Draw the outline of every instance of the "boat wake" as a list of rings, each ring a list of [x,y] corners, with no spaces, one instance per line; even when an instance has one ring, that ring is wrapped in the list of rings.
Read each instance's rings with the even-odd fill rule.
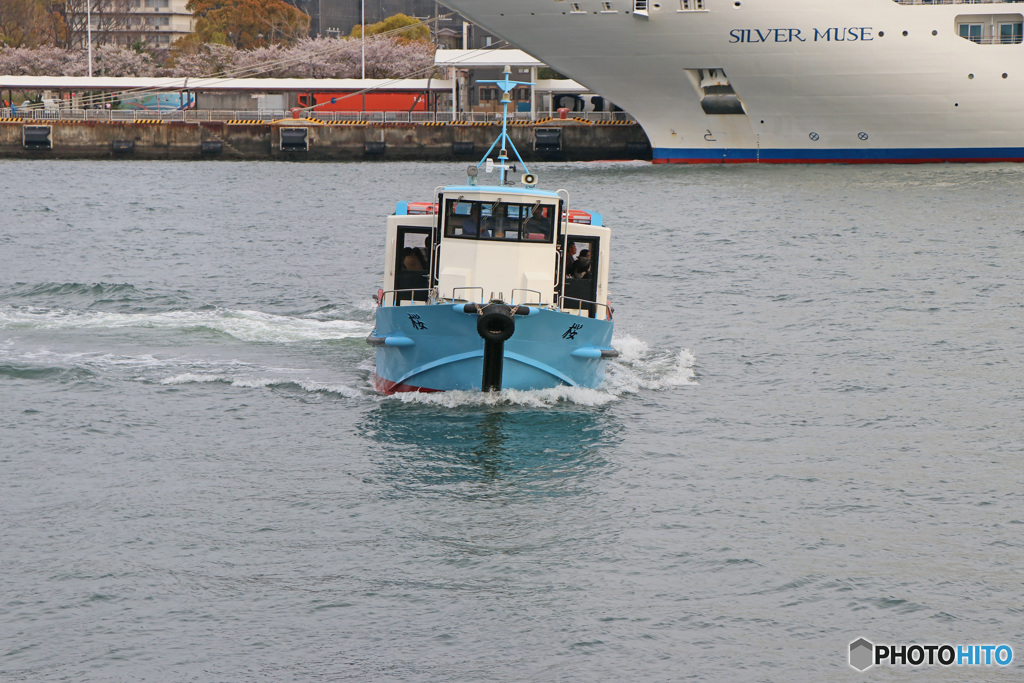
[[[66,383],[124,381],[141,382],[167,387],[194,385],[227,386],[244,390],[264,390],[314,396],[440,406],[497,406],[548,407],[558,405],[603,406],[629,395],[697,384],[694,355],[687,349],[651,349],[646,342],[626,334],[613,341],[621,356],[607,363],[604,384],[594,389],[565,386],[533,391],[410,393],[382,397],[372,389],[373,351],[355,343],[338,350],[337,363],[323,368],[323,355],[301,347],[302,342],[361,340],[373,327],[367,322],[331,318],[339,312],[316,312],[299,316],[276,315],[252,310],[213,309],[134,313],[0,305],[0,334],[6,332],[14,338],[0,338],[0,378]],[[237,358],[238,346],[194,346],[192,341],[175,340],[154,345],[148,336],[134,331],[158,330],[182,333],[215,333],[230,341],[255,344],[259,356]],[[91,337],[78,332],[124,332],[124,338],[116,338],[117,351],[111,351],[111,335]],[[272,349],[278,344],[290,347],[286,358]],[[232,349],[230,358],[217,358],[217,348]],[[125,342],[134,348],[121,348]]]
[[[45,330],[154,329],[188,332],[202,332],[222,334],[244,342],[259,342],[282,343],[363,338],[373,329],[371,324],[351,320],[323,319],[319,316],[299,317],[277,315],[251,310],[214,309],[197,311],[187,310],[161,312],[127,313],[51,308],[0,306],[0,330],[31,329]]]

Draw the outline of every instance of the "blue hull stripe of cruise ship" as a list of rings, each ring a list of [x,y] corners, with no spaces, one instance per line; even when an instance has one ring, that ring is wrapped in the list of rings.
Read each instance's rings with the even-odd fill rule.
[[[1024,162],[1024,148],[1010,147],[1006,148],[902,148],[880,149],[720,149],[658,148],[653,151],[653,163],[925,163],[948,162]]]

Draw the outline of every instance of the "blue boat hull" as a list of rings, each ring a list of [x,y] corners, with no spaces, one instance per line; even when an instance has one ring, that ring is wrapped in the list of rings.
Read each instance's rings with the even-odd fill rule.
[[[376,328],[367,341],[377,347],[375,387],[381,392],[481,390],[485,342],[477,332],[477,314],[463,312],[460,305],[438,304],[414,306],[384,306],[377,309]],[[568,385],[589,388],[596,388],[603,381],[606,358],[615,354],[611,346],[613,322],[534,307],[530,315],[515,315],[515,332],[504,342],[501,385],[503,389],[532,390]]]

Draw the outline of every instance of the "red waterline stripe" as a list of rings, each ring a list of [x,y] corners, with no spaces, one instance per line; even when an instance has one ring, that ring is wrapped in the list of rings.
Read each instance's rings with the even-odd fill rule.
[[[376,391],[389,395],[397,393],[410,393],[414,392],[423,393],[435,393],[441,390],[418,387],[411,385],[391,381],[374,374],[373,377],[373,383]]]

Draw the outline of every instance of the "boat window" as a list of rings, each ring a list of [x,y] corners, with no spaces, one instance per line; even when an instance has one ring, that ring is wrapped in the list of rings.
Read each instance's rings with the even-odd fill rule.
[[[426,301],[429,284],[430,244],[430,228],[400,226],[398,230],[396,250],[396,263],[394,289],[398,291],[396,295],[396,301],[410,300]]]
[[[565,261],[564,292],[563,309],[584,309],[590,317],[596,316],[597,278],[600,240],[596,237],[571,237],[567,245],[568,251]]]
[[[539,201],[528,204],[498,199],[487,201],[448,200],[446,204],[445,227],[445,238],[475,239],[493,241],[535,241],[552,243],[554,231],[555,205],[544,204]]]

